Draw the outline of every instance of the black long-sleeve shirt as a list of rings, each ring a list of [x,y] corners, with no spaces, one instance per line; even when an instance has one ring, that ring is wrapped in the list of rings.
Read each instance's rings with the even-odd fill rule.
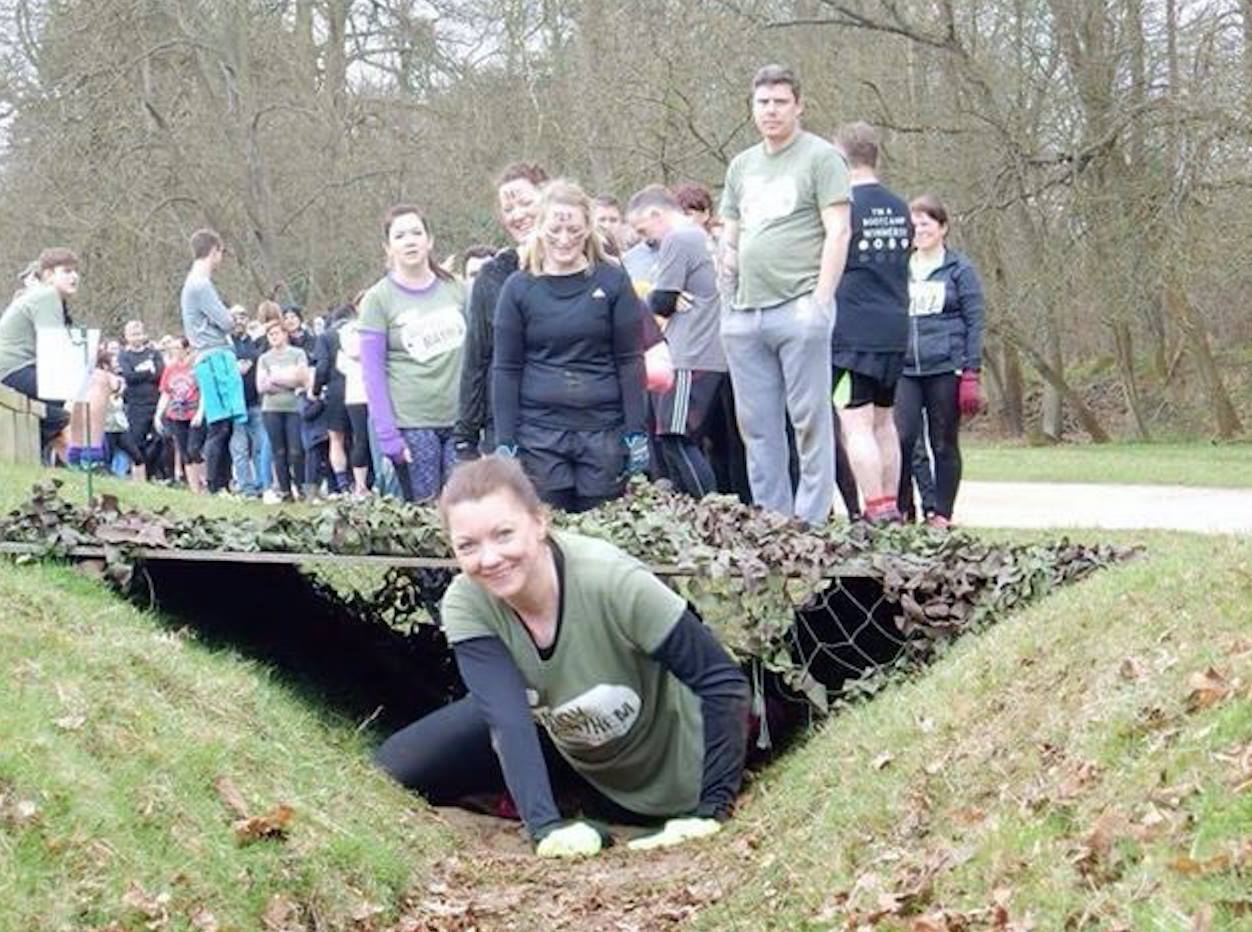
[[[565,430],[621,430],[625,433],[644,432],[646,412],[645,376],[642,340],[642,307],[627,273],[617,264],[605,262],[573,275],[534,276],[521,270],[509,277],[499,297],[494,321],[493,406],[497,444],[515,444],[519,421]]]
[[[500,252],[480,269],[470,294],[467,313],[467,332],[464,345],[460,380],[458,417],[453,431],[458,443],[477,448],[484,435],[491,442],[493,413],[491,399],[492,365],[494,345],[494,315],[499,296],[506,281],[520,267],[517,249],[511,247]]]
[[[160,396],[159,383],[164,367],[163,355],[155,347],[147,346],[138,350],[126,348],[121,349],[118,359],[122,377],[125,382],[123,397],[124,404],[135,406],[156,406]]]
[[[669,670],[700,698],[704,739],[704,764],[698,805],[694,813],[672,813],[726,819],[740,787],[746,747],[749,694],[746,678],[708,628],[688,608],[659,647],[650,656]],[[531,837],[539,839],[561,821],[539,740],[537,726],[526,703],[526,685],[505,644],[496,637],[481,637],[455,643],[454,652],[461,675],[488,723],[508,788]]]

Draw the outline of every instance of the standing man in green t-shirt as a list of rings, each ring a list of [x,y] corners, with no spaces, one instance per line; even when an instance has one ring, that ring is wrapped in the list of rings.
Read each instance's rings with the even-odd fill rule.
[[[752,114],[763,141],[739,154],[728,168],[722,199],[724,273],[732,279],[734,298],[720,328],[736,400],[737,420],[746,445],[749,478],[755,504],[817,524],[825,523],[832,507],[835,482],[829,348],[835,315],[834,296],[844,265],[849,235],[849,181],[847,164],[830,143],[801,129],[800,83],[793,72],[776,64],[760,68],[752,81]],[[785,417],[791,415],[800,465],[800,480],[793,496],[789,475]]]

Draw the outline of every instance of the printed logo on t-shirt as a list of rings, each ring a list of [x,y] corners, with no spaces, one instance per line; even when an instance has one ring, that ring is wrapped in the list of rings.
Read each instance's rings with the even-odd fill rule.
[[[913,281],[909,287],[910,301],[909,310],[910,316],[929,316],[942,312],[945,300],[945,286],[944,282],[924,281]]]
[[[587,749],[600,747],[627,734],[639,716],[642,704],[639,695],[626,685],[600,684],[555,708],[540,707],[532,709],[536,718],[557,744],[572,749]]]
[[[425,363],[463,346],[467,330],[463,315],[457,305],[447,305],[433,310],[409,309],[398,314],[395,322],[400,332],[402,344],[411,357],[418,362]]]
[[[771,179],[754,175],[744,179],[740,210],[744,229],[755,229],[769,222],[788,216],[795,211],[798,201],[798,191],[794,179],[787,177]]]

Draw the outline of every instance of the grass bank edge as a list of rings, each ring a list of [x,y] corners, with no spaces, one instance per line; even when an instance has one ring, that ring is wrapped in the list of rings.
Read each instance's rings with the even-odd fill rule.
[[[0,621],[0,665],[10,672],[0,689],[0,900],[8,904],[0,928],[76,928],[153,918],[145,909],[163,909],[182,927],[203,910],[224,927],[259,928],[263,912],[276,897],[289,899],[296,911],[347,926],[352,915],[376,906],[394,910],[430,864],[454,850],[455,839],[419,800],[393,784],[372,766],[367,740],[351,723],[308,705],[267,668],[227,650],[207,649],[188,634],[130,606],[67,568],[49,565],[0,566],[0,600],[7,608]],[[223,776],[235,784],[256,816],[287,803],[295,812],[288,839],[240,846],[230,825],[235,819],[214,783]]]
[[[926,673],[834,718],[807,744],[769,770],[755,785],[726,844],[740,863],[733,892],[697,920],[696,928],[841,928],[878,881],[889,896],[946,857],[952,861],[927,881],[925,896],[883,919],[882,928],[907,928],[911,911],[989,909],[1001,891],[1010,891],[1014,918],[1029,914],[1039,928],[1061,928],[1085,915],[1130,928],[1189,928],[1194,913],[1213,906],[1219,925],[1249,905],[1236,870],[1187,872],[1186,867],[1242,844],[1252,820],[1252,793],[1235,794],[1224,756],[1252,736],[1252,635],[1246,623],[1246,603],[1252,592],[1252,541],[1154,534],[1146,557],[1088,579],[957,645]],[[1228,701],[1193,714],[1186,712],[1189,679],[1212,667],[1244,685]],[[1171,807],[1159,801],[1171,787],[1196,786]],[[1094,842],[1101,864],[1088,864]]]

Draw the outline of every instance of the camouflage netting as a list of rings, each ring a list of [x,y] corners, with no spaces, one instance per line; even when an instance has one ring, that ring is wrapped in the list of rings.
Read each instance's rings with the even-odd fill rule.
[[[557,514],[557,525],[609,540],[648,563],[694,606],[738,657],[758,675],[771,674],[825,712],[828,692],[888,667],[925,661],[962,633],[999,618],[1017,606],[1132,554],[1128,548],[1060,541],[1035,544],[990,543],[967,533],[835,523],[819,531],[721,496],[694,501],[660,486],[636,481],[623,498],[581,515]],[[105,547],[108,576],[125,592],[138,588],[136,548],[221,552],[225,562],[231,553],[277,552],[310,555],[364,555],[448,559],[450,555],[435,510],[388,500],[330,503],[312,512],[258,511],[255,516],[224,518],[129,511],[108,495],[86,508],[61,497],[56,481],[36,485],[30,500],[0,520],[0,540],[34,546],[34,557],[63,557],[79,546]],[[346,615],[431,640],[427,623],[437,617],[439,599],[454,571],[449,567],[389,570],[378,585],[364,590],[329,585],[317,576],[303,576],[318,598],[335,603]]]

